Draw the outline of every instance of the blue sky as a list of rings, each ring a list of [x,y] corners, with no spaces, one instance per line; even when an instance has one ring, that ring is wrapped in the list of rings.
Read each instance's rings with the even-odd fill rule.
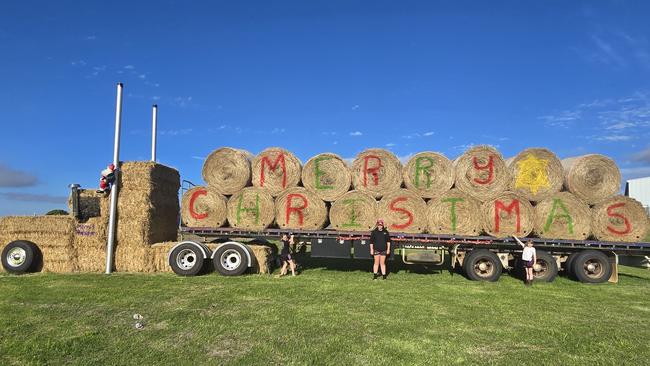
[[[387,147],[401,157],[429,149],[454,158],[472,144],[493,144],[508,158],[527,147],[547,147],[562,157],[591,153],[607,154],[617,161],[626,179],[650,174],[650,3],[646,1],[489,1],[292,1],[136,2],[0,1],[0,98],[2,137],[0,147],[0,215],[41,213],[54,208],[64,208],[69,182],[96,188],[100,170],[112,159],[113,130],[116,82],[125,83],[121,160],[138,160],[150,157],[150,105],[159,104],[159,161],[178,168],[183,178],[200,183],[202,159],[219,146],[235,146],[256,153],[269,146],[283,146],[293,151],[304,161],[317,153],[331,151],[347,158],[368,147]]]

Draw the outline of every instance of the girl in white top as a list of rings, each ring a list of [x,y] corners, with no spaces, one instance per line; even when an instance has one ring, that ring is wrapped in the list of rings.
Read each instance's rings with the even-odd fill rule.
[[[536,262],[536,250],[533,246],[533,242],[530,240],[525,244],[521,241],[515,236],[513,236],[516,241],[523,247],[522,256],[522,261],[524,262],[524,266],[526,274],[526,278],[525,285],[531,285],[534,278],[533,271],[533,267]]]

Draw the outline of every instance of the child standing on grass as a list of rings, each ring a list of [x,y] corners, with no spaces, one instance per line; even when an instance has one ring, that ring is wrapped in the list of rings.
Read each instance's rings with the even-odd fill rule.
[[[378,270],[381,269],[381,274],[384,281],[387,277],[386,262],[386,257],[390,256],[391,244],[390,234],[385,227],[382,218],[376,221],[376,228],[370,233],[370,254],[374,257],[373,270],[373,280],[376,280],[379,276]]]
[[[294,236],[292,235],[283,234],[281,238],[283,245],[281,250],[280,255],[282,262],[282,267],[279,276],[283,276],[287,274],[287,267],[290,267],[292,273],[292,277],[296,275],[295,270],[296,266],[294,261],[290,253],[290,245],[294,243]]]
[[[534,280],[533,267],[536,262],[536,250],[533,246],[532,240],[528,240],[526,244],[522,242],[515,236],[513,236],[517,242],[521,245],[523,249],[522,254],[522,259],[526,275],[525,285],[530,286]]]

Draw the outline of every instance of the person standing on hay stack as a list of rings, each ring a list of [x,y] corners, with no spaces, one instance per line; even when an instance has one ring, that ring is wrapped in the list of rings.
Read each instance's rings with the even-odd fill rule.
[[[533,268],[536,262],[536,250],[533,246],[532,240],[528,240],[526,244],[522,242],[515,236],[513,236],[516,241],[521,245],[523,249],[522,254],[522,260],[526,275],[525,285],[530,286],[534,279]]]
[[[374,257],[373,272],[373,280],[376,280],[379,276],[378,270],[381,269],[381,274],[384,281],[387,277],[386,264],[386,257],[390,255],[390,248],[391,246],[390,235],[385,227],[382,218],[376,221],[376,228],[370,233],[370,254]]]
[[[108,193],[112,187],[115,181],[115,165],[111,163],[107,167],[106,169],[102,170],[101,175],[99,187],[101,188],[96,193]]]

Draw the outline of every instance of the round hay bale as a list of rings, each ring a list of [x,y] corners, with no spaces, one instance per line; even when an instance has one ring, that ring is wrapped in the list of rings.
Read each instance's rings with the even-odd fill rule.
[[[469,149],[462,155],[456,159],[454,163],[455,177],[455,187],[477,199],[482,202],[488,201],[496,197],[509,188],[512,180],[510,172],[500,153],[494,148],[490,146],[476,146]]]
[[[315,192],[322,200],[329,201],[333,201],[337,199],[347,192],[351,185],[351,176],[349,167],[346,164],[338,155],[330,153],[323,153],[313,157],[307,161],[302,170],[302,182],[305,187]]]
[[[252,166],[252,182],[254,186],[266,189],[274,198],[287,188],[298,186],[301,176],[301,164],[298,158],[290,152],[282,148],[276,147],[266,148],[253,159]]]
[[[648,216],[642,204],[633,198],[617,195],[598,203],[592,208],[592,230],[595,237],[599,240],[607,241],[638,242],[643,240],[649,228]]]
[[[534,230],[535,234],[542,238],[577,240],[585,240],[591,235],[591,211],[588,205],[573,194],[569,192],[557,192],[549,197],[537,203],[535,207],[535,219]]]
[[[368,192],[376,198],[380,198],[385,194],[400,188],[402,183],[402,164],[394,154],[387,150],[374,148],[375,149],[368,149],[358,154],[354,161],[352,167],[352,180],[355,189]]]
[[[403,178],[406,188],[419,193],[422,198],[431,198],[439,196],[443,194],[451,188],[454,183],[454,170],[451,161],[442,154],[427,151],[419,153],[410,158],[403,170]]]
[[[329,214],[330,225],[335,229],[342,231],[369,231],[373,229],[375,225],[377,216],[377,203],[374,197],[366,192],[354,190],[348,192],[332,203]]]
[[[484,233],[485,232],[492,236],[500,238],[507,237],[514,235],[524,237],[530,234],[533,229],[534,221],[534,210],[531,204],[525,198],[507,190],[494,198],[483,203],[481,207],[481,219]]]
[[[275,207],[273,199],[267,190],[255,187],[247,187],[232,195],[228,201],[227,208],[228,223],[235,228],[254,230],[262,230],[273,224]]]
[[[184,226],[193,227],[220,227],[225,224],[227,215],[227,203],[225,197],[221,194],[216,192],[209,188],[197,186],[184,193],[182,197],[181,210],[181,219]]]
[[[252,154],[244,150],[236,149],[228,147],[223,147],[213,151],[205,160],[202,170],[202,174],[203,180],[207,183],[210,188],[219,193],[226,195],[231,195],[243,188],[251,183],[251,164]]]
[[[614,195],[619,191],[621,183],[621,174],[615,162],[611,159],[605,156],[597,154],[591,154],[582,156],[563,159],[562,164],[564,168],[565,176],[564,184],[566,189],[573,193],[588,204],[592,205]]]
[[[466,193],[454,188],[448,191],[441,196],[431,199],[428,203],[428,232],[435,234],[466,235],[475,236],[481,234],[480,202]]]
[[[407,189],[397,189],[385,194],[379,203],[377,219],[383,219],[388,230],[407,233],[421,233],[425,231],[427,227],[427,206],[425,201],[417,193]]]
[[[276,199],[275,206],[275,216],[278,226],[283,229],[295,229],[316,230],[321,229],[325,226],[328,217],[327,208],[323,200],[320,199],[316,193],[303,187],[291,187],[282,192]]]
[[[554,153],[547,149],[543,148],[529,148],[524,150],[511,159],[507,161],[514,183],[512,191],[531,201],[538,202],[553,195],[555,193],[560,191],[563,185],[564,177],[564,172],[561,162]]]

